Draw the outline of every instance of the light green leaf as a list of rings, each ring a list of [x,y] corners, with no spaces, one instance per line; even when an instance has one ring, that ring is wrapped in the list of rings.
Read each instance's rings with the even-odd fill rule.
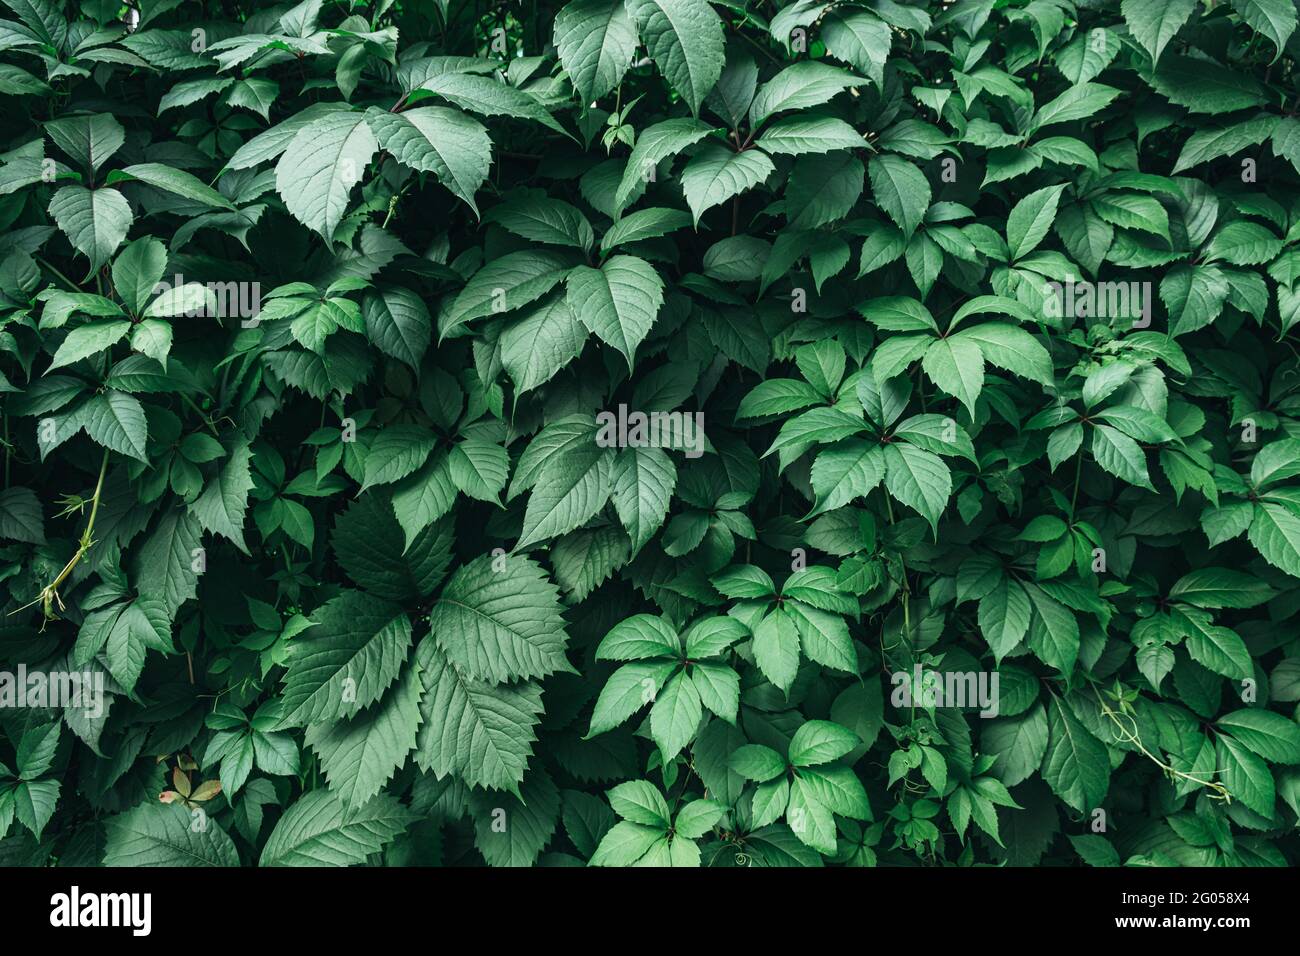
[[[722,21],[706,0],[627,0],[627,10],[635,21],[641,39],[648,53],[673,89],[685,100],[693,114],[697,115],[705,97],[717,82],[724,64],[724,38]]]
[[[276,188],[287,209],[295,218],[330,242],[346,211],[352,190],[361,180],[378,144],[362,112],[333,112],[322,115],[297,131],[282,155],[276,168]]]
[[[759,185],[775,171],[770,159],[759,150],[734,151],[711,142],[700,149],[691,159],[681,173],[682,188],[697,225],[704,212]]]
[[[637,346],[647,337],[663,302],[663,283],[655,269],[641,259],[626,255],[617,255],[604,262],[599,269],[580,265],[569,272],[566,282],[568,307],[596,336],[622,353],[631,369]]]
[[[593,102],[612,90],[619,84],[633,60],[638,42],[636,28],[622,0],[575,0],[566,4],[555,17],[554,40],[560,60],[584,104]]]
[[[268,838],[260,856],[260,866],[348,866],[361,864],[371,855],[380,851],[417,818],[392,796],[382,793],[360,807],[348,808],[328,789],[318,789],[304,794],[282,816]]]
[[[891,155],[881,155],[871,159],[867,167],[873,192],[877,202],[885,212],[903,231],[906,237],[910,237],[922,220],[930,204],[931,196],[931,187],[924,175],[915,165],[899,157]]]
[[[49,212],[74,247],[90,260],[92,271],[96,270],[110,258],[124,239],[133,221],[130,206],[120,192],[110,188],[88,189],[79,185],[66,185],[57,190],[49,204]]]
[[[394,113],[372,108],[366,112],[366,119],[380,147],[392,155],[396,161],[418,171],[433,172],[446,188],[478,212],[474,196],[487,177],[491,162],[491,140],[485,127],[465,114],[445,107],[421,107]]]

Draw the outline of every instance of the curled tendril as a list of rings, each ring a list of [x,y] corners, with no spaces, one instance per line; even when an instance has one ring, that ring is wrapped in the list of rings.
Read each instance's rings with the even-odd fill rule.
[[[1204,780],[1192,774],[1181,771],[1162,761],[1151,753],[1145,746],[1141,740],[1136,720],[1130,715],[1113,710],[1099,696],[1098,699],[1102,713],[1110,719],[1115,726],[1113,732],[1115,742],[1125,742],[1137,747],[1140,752],[1164,771],[1171,779],[1180,778],[1190,781],[1211,791],[1210,798],[1230,803],[1232,799],[1231,792],[1223,785],[1212,780]],[[1129,721],[1131,728],[1126,728],[1119,718],[1123,717]]]

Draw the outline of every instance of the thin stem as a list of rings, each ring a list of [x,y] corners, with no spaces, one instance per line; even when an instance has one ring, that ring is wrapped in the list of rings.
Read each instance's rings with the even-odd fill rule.
[[[177,394],[179,394],[183,402],[196,412],[204,423],[212,432],[215,436],[220,433],[212,421],[189,395],[182,392]]]
[[[1081,446],[1076,456],[1076,466],[1073,484],[1073,490],[1071,500],[1070,515],[1072,523],[1074,520],[1079,489],[1083,456],[1083,450]]]
[[[902,574],[902,587],[904,626],[904,640],[910,653],[912,648],[911,639],[910,598],[910,585],[908,581],[905,560],[900,552],[898,558]],[[888,518],[891,526],[895,525],[895,518],[890,497],[886,493],[885,500]],[[912,697],[910,719],[914,722],[916,706],[915,696]]]
[[[1230,802],[1232,797],[1230,792],[1224,785],[1208,780],[1203,780],[1191,774],[1181,771],[1165,763],[1151,753],[1141,741],[1136,720],[1130,715],[1125,714],[1121,715],[1108,706],[1093,686],[1093,692],[1097,697],[1101,712],[1111,720],[1118,729],[1115,740],[1131,743],[1146,757],[1171,776],[1187,780],[1214,791],[1219,794],[1220,798]],[[1120,716],[1127,717],[1132,725],[1131,730],[1124,727],[1119,720]]]
[[[42,589],[36,599],[10,613],[14,613],[41,602],[46,621],[54,619],[53,605],[57,601],[61,610],[63,603],[57,592],[59,587],[68,577],[93,545],[93,530],[97,516],[109,457],[109,450],[105,449],[91,503],[91,510],[86,527],[81,536],[78,549],[53,581]]]
[[[81,292],[80,287],[46,260],[39,256],[34,256],[35,261],[51,272],[64,283],[74,292]]]

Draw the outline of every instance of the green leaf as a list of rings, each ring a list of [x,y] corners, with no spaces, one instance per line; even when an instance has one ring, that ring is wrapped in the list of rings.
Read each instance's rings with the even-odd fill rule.
[[[694,665],[689,676],[704,707],[723,720],[735,724],[740,698],[740,684],[739,675],[732,668],[719,664],[701,662]]]
[[[124,239],[133,221],[133,215],[125,198],[116,189],[102,188],[91,190],[79,185],[67,185],[58,189],[49,203],[50,214],[75,248],[90,260],[91,271],[96,270],[110,258]]]
[[[419,734],[416,759],[421,768],[442,778],[451,773],[471,786],[517,792],[528,762],[542,710],[541,685],[530,682],[497,685],[465,678],[440,650],[432,636],[422,641],[416,653],[426,691],[421,701],[422,725]]]
[[[1018,582],[1005,577],[993,590],[980,601],[978,611],[978,620],[981,630],[996,660],[1000,661],[1019,645],[1027,634],[1031,623],[1032,606],[1025,588]]]
[[[772,155],[800,155],[814,153],[825,153],[837,150],[858,148],[864,145],[864,139],[847,123],[834,117],[804,117],[793,115],[769,124],[754,144]]]
[[[502,446],[482,438],[468,437],[454,446],[449,454],[449,468],[453,482],[464,494],[482,501],[496,502],[507,481],[509,468],[508,454]]]
[[[554,40],[560,60],[583,102],[589,103],[599,99],[618,85],[632,62],[638,42],[637,30],[622,0],[574,0],[565,5],[555,17]]]
[[[1203,252],[1206,261],[1222,259],[1235,265],[1258,265],[1275,257],[1282,247],[1278,239],[1265,227],[1257,223],[1245,221],[1236,221],[1226,225],[1213,236]]]
[[[681,173],[681,185],[697,226],[704,212],[759,185],[776,170],[770,159],[759,150],[734,151],[710,142],[696,152]]]
[[[362,490],[377,484],[386,484],[400,480],[420,468],[432,452],[435,445],[435,435],[424,426],[396,424],[382,429],[374,439],[366,456]]]
[[[844,90],[866,84],[868,81],[845,70],[814,61],[802,61],[787,67],[759,88],[749,110],[750,126],[756,130],[770,117],[779,112],[804,109],[826,103]]]
[[[1019,259],[1032,252],[1046,235],[1056,218],[1060,196],[1065,187],[1064,184],[1041,189],[1022,198],[1011,211],[1007,223],[1007,238],[1012,260]]]
[[[1258,105],[1263,102],[1262,88],[1255,78],[1241,71],[1228,69],[1203,56],[1188,56],[1171,54],[1161,58],[1159,68],[1151,78],[1151,84],[1162,96],[1194,113],[1221,114]]]
[[[1249,540],[1263,558],[1275,567],[1294,577],[1300,577],[1300,517],[1287,508],[1275,503],[1265,501],[1256,504],[1248,533]]]
[[[1217,724],[1252,751],[1270,762],[1291,765],[1300,764],[1300,726],[1293,720],[1267,710],[1248,708],[1218,718]]]
[[[1251,28],[1271,41],[1275,49],[1275,60],[1282,55],[1283,49],[1296,28],[1297,22],[1297,14],[1294,5],[1283,0],[1233,0],[1232,5],[1241,17]]]
[[[1202,568],[1184,575],[1169,589],[1169,597],[1207,608],[1244,608],[1253,607],[1270,599],[1275,593],[1266,583],[1251,575],[1225,568]]]
[[[488,77],[465,73],[445,73],[426,80],[417,88],[420,93],[439,96],[461,108],[485,116],[504,116],[536,122],[567,136],[563,127],[549,113],[540,100],[526,92]]]
[[[788,691],[798,669],[799,657],[799,633],[790,615],[780,607],[766,615],[754,629],[752,648],[757,665],[767,679],[784,692]]]
[[[329,790],[321,789],[303,794],[281,817],[265,843],[259,861],[260,866],[349,866],[364,863],[367,857],[380,851],[412,823],[417,817],[392,797],[382,793],[360,807],[348,808]]]
[[[614,460],[612,500],[620,521],[631,539],[633,554],[639,552],[663,524],[677,480],[677,469],[664,449],[636,447],[621,450]]]
[[[122,339],[133,327],[128,320],[113,320],[88,323],[73,330],[66,336],[55,353],[50,363],[49,370],[65,366],[100,353]]]
[[[216,822],[208,819],[203,827],[193,827],[191,816],[182,806],[145,803],[105,821],[104,866],[155,867],[234,867],[239,865],[239,858],[233,841]]]
[[[134,314],[139,314],[154,293],[155,288],[164,275],[167,264],[167,251],[162,242],[150,236],[132,241],[118,256],[112,266],[113,285],[128,310]]]
[[[92,114],[66,117],[44,123],[44,129],[56,146],[81,166],[86,167],[93,174],[125,143],[125,129],[111,114]]]
[[[656,828],[648,827],[625,821],[616,824],[605,834],[589,862],[590,866],[630,866],[645,857],[652,847],[663,839],[663,830]]]
[[[598,338],[617,349],[625,356],[630,370],[637,346],[647,337],[663,302],[663,284],[657,272],[643,260],[632,256],[618,255],[609,259],[598,269],[580,265],[569,272],[566,282],[568,307]]]
[[[637,29],[648,53],[673,89],[685,100],[693,114],[697,115],[705,97],[717,82],[724,64],[724,38],[721,20],[705,0],[627,0],[627,10],[636,23]]]
[[[421,720],[419,702],[422,692],[418,666],[406,668],[402,677],[386,691],[382,699],[354,717],[308,725],[304,742],[315,751],[331,790],[346,807],[360,807],[377,794],[394,773],[404,764],[406,757],[416,746],[416,732]]]
[[[945,508],[952,491],[952,481],[949,469],[938,456],[906,443],[885,445],[884,453],[885,467],[885,485],[891,496],[921,514],[936,532],[939,518]]]
[[[860,8],[834,7],[821,19],[820,38],[831,56],[849,64],[873,79],[878,86],[883,86],[883,69],[889,55],[892,42],[890,25],[880,18]]]
[[[276,189],[289,212],[299,221],[330,243],[345,214],[353,188],[360,183],[378,144],[364,114],[359,112],[332,112],[320,116],[298,130],[284,151],[276,167]]]
[[[1049,735],[1046,711],[1042,703],[1035,703],[1031,709],[1020,716],[990,721],[981,734],[981,749],[985,752],[994,755],[996,759],[990,770],[1007,787],[1017,786],[1039,770],[1046,751]]]
[[[79,409],[80,422],[91,439],[103,447],[142,461],[146,461],[147,422],[143,406],[135,397],[113,389],[109,389],[91,397]]]
[[[130,341],[133,349],[155,360],[165,369],[172,344],[172,326],[157,319],[145,319],[137,324],[133,329]]]
[[[420,107],[393,113],[372,108],[366,112],[366,121],[373,132],[379,147],[391,154],[396,161],[417,171],[434,173],[445,187],[478,213],[474,195],[486,180],[491,162],[491,140],[484,126],[461,112],[443,107]]]
[[[428,310],[421,298],[410,290],[400,287],[388,287],[364,297],[362,310],[367,337],[384,353],[404,362],[413,368],[417,368],[431,341],[431,322]]]
[[[1134,39],[1146,49],[1154,62],[1158,62],[1165,47],[1192,15],[1197,6],[1196,0],[1122,0],[1121,9],[1125,20]]]
[[[572,671],[564,655],[568,639],[561,616],[558,592],[540,565],[526,557],[515,555],[499,558],[485,554],[459,569],[450,579],[430,612],[430,625],[439,647],[460,673],[473,680],[501,681],[543,677],[558,671]]]
[[[1110,764],[1106,749],[1075,716],[1067,703],[1053,695],[1048,701],[1048,742],[1042,767],[1042,776],[1056,794],[1078,813],[1087,814],[1101,805],[1109,788],[1110,778]]]
[[[1186,645],[1191,657],[1213,672],[1238,680],[1253,677],[1253,668],[1248,650],[1240,637],[1232,629],[1212,624],[1213,618],[1208,612],[1197,609],[1175,606],[1171,612],[1174,621],[1186,635]]]
[[[1030,124],[1031,130],[1038,130],[1050,125],[1089,118],[1107,106],[1122,93],[1119,89],[1092,82],[1085,82],[1072,87],[1037,110]]]
[[[1234,154],[1250,146],[1258,145],[1270,136],[1277,125],[1276,118],[1260,117],[1220,129],[1199,130],[1190,136],[1184,146],[1172,171],[1174,175],[1196,165]],[[1291,9],[1292,19],[1294,25],[1294,9]]]
[[[968,340],[977,343],[986,362],[1027,379],[1049,386],[1053,384],[1054,378],[1051,357],[1047,351],[1029,332],[1011,325],[999,323],[988,323],[961,330],[951,336],[949,340]]]
[[[656,238],[676,231],[692,223],[691,217],[681,210],[658,208],[650,208],[634,212],[617,220],[601,239],[600,248],[602,253],[606,253],[620,245]]]
[[[1231,736],[1223,735],[1218,738],[1217,757],[1222,773],[1222,782],[1235,799],[1254,812],[1268,819],[1273,817],[1276,798],[1275,781],[1266,763]]]
[[[798,229],[814,229],[847,216],[863,193],[864,173],[862,162],[844,150],[824,155],[809,155],[797,159],[786,188],[785,201],[787,210],[793,213],[789,217],[791,227]],[[847,263],[848,251],[843,249],[839,269]],[[812,261],[816,273],[817,259],[814,254]]]
[[[803,768],[815,766],[839,759],[857,746],[859,742],[858,737],[850,730],[832,722],[812,719],[802,724],[792,737],[789,747],[789,760],[793,766]]]
[[[159,163],[143,163],[129,166],[111,173],[106,181],[110,185],[123,180],[136,180],[205,206],[230,210],[235,208],[229,200],[191,174]]]
[[[816,503],[809,515],[815,515],[841,507],[859,498],[864,498],[884,479],[886,468],[883,447],[862,440],[847,439],[819,453],[811,468],[811,483],[816,495]]]
[[[809,797],[827,808],[835,814],[857,820],[871,820],[872,814],[866,793],[856,774],[849,768],[842,765],[815,769],[802,768],[796,771],[796,777]]]
[[[370,492],[354,502],[337,519],[332,537],[333,550],[338,563],[352,580],[372,594],[383,599],[400,602],[416,601],[428,597],[443,579],[450,559],[450,534],[446,523],[424,527],[413,533],[402,527],[394,508],[380,495]],[[411,478],[419,480],[419,473]]]
[[[282,693],[285,726],[298,726],[350,717],[377,701],[397,677],[411,644],[411,621],[396,606],[356,591],[345,591],[313,613],[315,626],[292,641]]]
[[[539,769],[529,775],[518,796],[505,797],[473,791],[470,796],[471,811],[475,824],[475,845],[491,866],[532,866],[554,833],[559,816],[561,802],[559,791],[545,770]],[[504,828],[498,824],[504,820]]]
[[[902,230],[906,237],[910,237],[919,225],[929,207],[931,198],[931,188],[923,173],[913,164],[896,156],[882,155],[871,159],[868,165],[868,171],[873,193],[877,202],[884,211]]]
[[[836,831],[832,812],[816,798],[816,790],[797,776],[792,783],[786,818],[792,831],[801,842],[823,854],[832,854],[836,848]]]
[[[14,486],[0,491],[0,537],[11,540],[40,545],[45,544],[44,520],[40,501],[32,489]]]
[[[713,800],[700,799],[691,801],[681,808],[674,822],[675,833],[678,840],[693,840],[706,836],[722,819],[728,809]]]
[[[531,391],[546,383],[581,354],[589,334],[587,329],[573,313],[566,296],[558,295],[550,298],[507,326],[501,334],[501,360],[520,393]]]
[[[594,239],[590,224],[578,209],[566,202],[534,195],[526,195],[512,199],[493,207],[484,220],[497,223],[517,235],[537,242],[569,246],[584,250],[590,249]]]
[[[713,127],[697,119],[680,118],[662,121],[641,131],[625,166],[616,190],[613,203],[616,213],[622,213],[638,188],[644,188],[645,183],[659,163],[698,142],[713,131]]]
[[[220,471],[207,485],[203,493],[190,506],[190,511],[205,530],[226,537],[247,555],[248,549],[244,539],[243,530],[248,504],[248,494],[254,484],[250,471],[251,451],[247,443],[239,442],[231,451]]]
[[[683,670],[674,675],[657,695],[651,710],[650,719],[651,735],[661,752],[665,762],[672,760],[694,737],[703,714],[701,698],[694,681]]]
[[[606,682],[596,701],[587,736],[589,738],[615,728],[633,714],[653,701],[661,688],[676,668],[675,663],[657,660],[633,662],[620,667]]]
[[[923,358],[922,365],[928,377],[940,389],[960,400],[974,420],[975,414],[975,404],[983,385],[984,375],[984,360],[980,347],[971,340],[953,337],[938,339],[928,348]]]
[[[519,309],[543,296],[564,279],[570,270],[570,262],[564,255],[546,250],[523,250],[505,255],[488,263],[478,270],[439,318],[440,337],[445,338],[470,321],[485,316]]]
[[[1035,584],[1027,583],[1023,585],[1034,609],[1034,616],[1030,624],[1029,647],[1042,661],[1068,677],[1072,672],[1080,650],[1080,629],[1074,613]]]
[[[1145,455],[1139,445],[1128,436],[1107,425],[1094,423],[1093,430],[1092,453],[1097,463],[1101,468],[1131,485],[1154,490],[1147,473]]]
[[[778,752],[766,746],[757,744],[746,744],[736,749],[729,759],[729,766],[747,779],[762,782],[773,780],[786,772],[786,761]]]

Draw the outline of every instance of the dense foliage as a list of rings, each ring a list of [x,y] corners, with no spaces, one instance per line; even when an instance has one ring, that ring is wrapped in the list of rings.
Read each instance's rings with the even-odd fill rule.
[[[981,0],[920,4],[889,0],[575,0],[538,3],[8,0],[0,28],[0,387],[5,458],[0,507],[0,862],[212,865],[489,863],[494,865],[1287,864],[1300,853],[1300,351],[1300,127],[1293,0]]]

